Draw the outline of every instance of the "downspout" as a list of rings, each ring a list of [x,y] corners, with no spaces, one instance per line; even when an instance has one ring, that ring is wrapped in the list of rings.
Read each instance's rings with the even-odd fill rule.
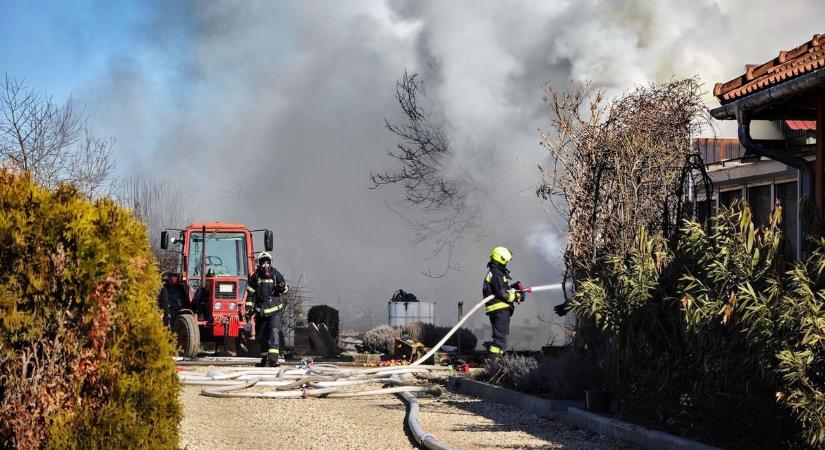
[[[814,172],[811,163],[804,158],[770,148],[763,145],[751,137],[750,132],[751,119],[749,110],[740,108],[735,111],[738,125],[738,136],[741,143],[745,148],[756,155],[765,157],[797,169],[800,189],[799,208],[799,234],[797,238],[797,256],[801,255],[801,243],[805,239],[807,228],[806,223],[802,218],[806,216],[803,212],[805,205],[809,205],[813,195]]]

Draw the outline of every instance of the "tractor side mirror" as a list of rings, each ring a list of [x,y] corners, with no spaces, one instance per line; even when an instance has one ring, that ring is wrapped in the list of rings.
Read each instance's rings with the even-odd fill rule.
[[[161,234],[161,241],[160,243],[161,249],[167,250],[169,246],[169,238],[168,231],[162,231]]]
[[[264,244],[265,250],[269,252],[273,251],[274,246],[273,245],[273,232],[270,230],[265,230],[264,233]]]

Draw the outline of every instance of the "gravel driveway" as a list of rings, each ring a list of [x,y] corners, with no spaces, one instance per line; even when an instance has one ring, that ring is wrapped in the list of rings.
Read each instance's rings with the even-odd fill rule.
[[[391,396],[345,399],[223,399],[200,396],[200,386],[183,386],[180,398],[184,411],[184,418],[181,424],[181,446],[190,449],[316,449],[411,449],[416,447],[404,429],[406,406],[400,398]],[[584,431],[575,430],[563,424],[538,417],[508,406],[447,392],[439,398],[417,395],[422,409],[419,418],[423,428],[446,443],[462,449],[509,448],[561,448],[586,449],[633,448]],[[223,369],[214,367],[187,370],[209,371]],[[381,387],[377,384],[357,388]]]

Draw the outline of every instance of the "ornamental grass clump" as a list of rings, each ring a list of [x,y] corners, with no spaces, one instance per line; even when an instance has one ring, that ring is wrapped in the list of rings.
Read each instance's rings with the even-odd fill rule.
[[[694,405],[709,404],[720,398],[726,399],[725,417],[715,417],[716,425],[702,431],[727,446],[762,444],[775,445],[797,445],[801,442],[816,448],[825,447],[825,238],[812,243],[808,258],[795,262],[784,261],[780,227],[781,208],[777,204],[766,227],[755,227],[748,204],[735,204],[712,219],[710,226],[686,221],[677,245],[671,249],[661,236],[649,236],[644,229],[638,233],[636,245],[625,254],[611,258],[611,270],[583,281],[572,303],[578,314],[593,318],[610,340],[615,368],[615,385],[624,397],[640,401],[655,399],[656,403],[674,403],[677,398],[691,398]]]

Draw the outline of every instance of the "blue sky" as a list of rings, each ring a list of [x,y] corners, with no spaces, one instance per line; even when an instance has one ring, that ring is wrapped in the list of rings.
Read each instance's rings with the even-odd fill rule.
[[[59,98],[65,97],[97,76],[105,69],[112,55],[127,54],[136,43],[139,35],[148,18],[147,10],[142,7],[140,2],[82,0],[65,2],[3,0],[4,18],[2,22],[3,31],[0,36],[0,71],[18,78],[25,78],[28,85]]]

